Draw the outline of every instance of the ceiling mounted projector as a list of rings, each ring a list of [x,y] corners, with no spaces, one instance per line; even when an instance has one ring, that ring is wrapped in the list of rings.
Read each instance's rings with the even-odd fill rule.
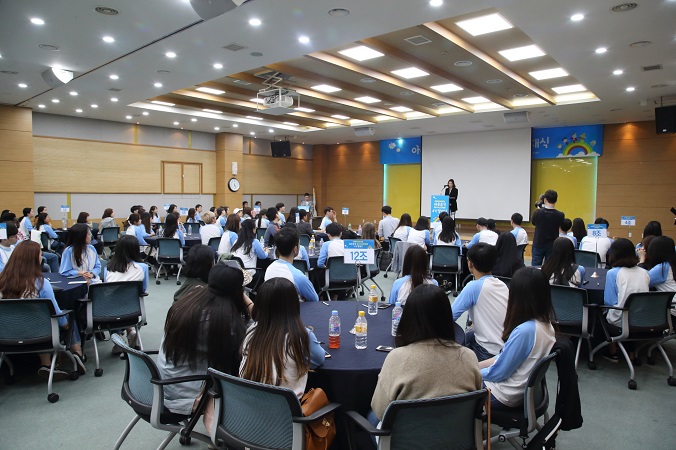
[[[503,114],[504,120],[506,124],[510,124],[527,123],[529,122],[529,112],[525,111],[518,112],[508,112]]]
[[[62,69],[57,67],[53,67],[41,73],[41,75],[44,81],[52,88],[57,88],[66,84],[72,80],[74,76],[73,72]]]
[[[353,129],[354,132],[356,136],[371,136],[375,134],[375,128],[373,127],[365,126],[363,127],[357,127]]]
[[[190,0],[190,3],[195,12],[205,21],[223,14],[251,0]]]

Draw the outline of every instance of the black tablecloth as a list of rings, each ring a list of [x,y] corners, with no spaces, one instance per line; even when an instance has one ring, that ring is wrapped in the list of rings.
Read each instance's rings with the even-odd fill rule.
[[[72,282],[79,282],[84,281],[84,277],[68,278],[57,273],[47,273],[43,275],[49,280],[55,293],[55,296],[57,303],[61,309],[66,309],[75,310],[76,308],[78,299],[86,298],[88,290],[88,287],[86,283],[80,283],[68,284]]]
[[[609,269],[588,267],[585,267],[585,281],[589,282],[581,287],[587,290],[588,299],[591,304],[604,304],[604,292],[606,280],[606,276]],[[596,277],[592,276],[596,273]]]

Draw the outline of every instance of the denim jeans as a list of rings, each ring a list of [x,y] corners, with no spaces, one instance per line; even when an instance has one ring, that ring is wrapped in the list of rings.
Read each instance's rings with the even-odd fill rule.
[[[544,260],[551,256],[553,244],[543,247],[532,247],[532,259],[531,266],[537,267],[542,266]]]
[[[476,342],[474,330],[466,331],[465,340],[465,346],[472,350],[476,355],[479,362],[489,359],[495,356],[484,348],[478,343]]]
[[[58,273],[60,268],[60,261],[59,255],[54,253],[45,252],[44,251],[43,256],[47,262],[50,268],[51,272]]]

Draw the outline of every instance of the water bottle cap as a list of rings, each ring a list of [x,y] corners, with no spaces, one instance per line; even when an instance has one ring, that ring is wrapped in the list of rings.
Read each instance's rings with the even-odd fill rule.
[[[372,286],[371,284],[371,289],[375,289],[376,287],[376,286],[374,283]]]
[[[401,302],[397,301],[396,303],[395,301],[395,307],[401,307]]]
[[[364,317],[365,316],[365,312],[363,311],[359,311],[358,315],[361,317]]]
[[[332,313],[332,315],[338,315],[338,311],[337,310],[333,310]]]

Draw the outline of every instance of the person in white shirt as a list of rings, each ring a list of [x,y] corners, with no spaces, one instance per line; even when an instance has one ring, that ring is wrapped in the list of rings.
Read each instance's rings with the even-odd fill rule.
[[[461,246],[461,240],[459,235],[455,229],[455,222],[453,218],[447,214],[443,219],[442,227],[439,232],[435,234],[434,241],[434,245]]]
[[[585,236],[580,243],[580,250],[595,252],[599,255],[602,264],[606,264],[607,255],[613,242],[613,239],[609,237],[605,238],[598,238],[589,236]],[[595,220],[594,224],[606,225],[606,230],[608,229],[609,223],[606,219],[600,217]]]
[[[232,214],[228,216],[226,223],[226,228],[221,238],[217,252],[219,256],[226,253],[229,253],[233,244],[236,242],[241,225],[240,219],[236,214]]]
[[[268,255],[259,241],[255,239],[255,222],[251,219],[247,219],[241,223],[241,227],[236,242],[232,245],[231,252],[234,257],[238,257],[242,261],[243,267],[250,273],[253,278],[252,285],[257,286],[260,276],[256,270],[257,260],[268,258]]]
[[[285,207],[284,203],[280,202],[275,205],[275,207],[278,211],[279,221],[282,227],[286,221],[284,214],[285,211]],[[295,221],[295,218],[292,220]]]
[[[391,215],[392,211],[391,207],[385,204],[381,209],[383,216],[382,220],[378,223],[378,236],[384,240],[387,241],[389,237],[393,234],[399,223],[399,220],[395,218]]]
[[[428,274],[429,262],[427,254],[422,247],[416,246],[411,246],[405,254],[402,269],[402,277],[396,280],[393,284],[389,299],[389,303],[394,305],[396,302],[400,302],[403,307],[406,303],[410,292],[416,287],[423,284],[433,284],[438,286],[438,282]]]
[[[422,248],[427,249],[427,247],[431,245],[430,236],[429,225],[429,219],[425,216],[421,216],[418,220],[415,227],[410,230],[408,237],[407,242],[416,244],[421,246]]]
[[[221,227],[221,228],[225,226],[226,225],[227,215],[226,209],[222,207],[218,208],[217,207],[216,214],[216,225]],[[236,208],[234,212],[236,214],[238,213],[238,209]]]
[[[431,222],[430,226],[431,228],[431,234],[430,238],[433,243],[435,242],[437,235],[441,232],[443,220],[446,217],[450,215],[446,212],[441,212],[435,220]]]
[[[308,301],[318,301],[319,299],[316,291],[307,276],[293,265],[293,260],[300,254],[299,234],[295,227],[289,226],[282,228],[275,236],[274,240],[279,258],[269,265],[265,273],[265,281],[278,277],[285,278],[292,282],[296,288],[300,297]]]
[[[585,268],[575,263],[575,255],[573,243],[566,237],[559,237],[554,242],[552,249],[552,253],[542,266],[541,269],[551,284],[575,287],[582,287],[585,275]]]
[[[210,239],[214,237],[221,237],[223,233],[223,229],[219,226],[215,224],[216,220],[216,216],[212,211],[207,211],[202,214],[202,219],[206,225],[200,227],[200,232],[201,240],[203,245],[208,245]]]
[[[335,210],[331,207],[326,207],[324,210],[325,217],[323,218],[319,229],[323,231],[326,231],[327,227],[329,224],[334,222],[336,217],[336,215]]]
[[[344,243],[341,238],[343,227],[339,224],[334,222],[327,226],[326,231],[329,237],[329,242],[322,245],[319,257],[316,265],[321,268],[325,268],[328,258],[337,256],[344,257]]]
[[[405,242],[408,240],[408,236],[412,227],[412,220],[410,214],[404,213],[401,217],[399,221],[398,225],[394,232],[393,231],[392,237],[399,239],[403,242]],[[395,249],[391,249],[392,251]]]
[[[511,232],[515,237],[517,246],[521,245],[528,244],[528,236],[525,230],[521,227],[523,219],[523,216],[519,213],[514,213],[511,217],[510,223],[513,229]]]
[[[482,217],[477,219],[476,228],[478,232],[475,234],[470,242],[466,244],[466,248],[469,249],[473,246],[478,243],[486,243],[495,246],[497,242],[498,234],[493,231],[488,229],[488,220]]]

